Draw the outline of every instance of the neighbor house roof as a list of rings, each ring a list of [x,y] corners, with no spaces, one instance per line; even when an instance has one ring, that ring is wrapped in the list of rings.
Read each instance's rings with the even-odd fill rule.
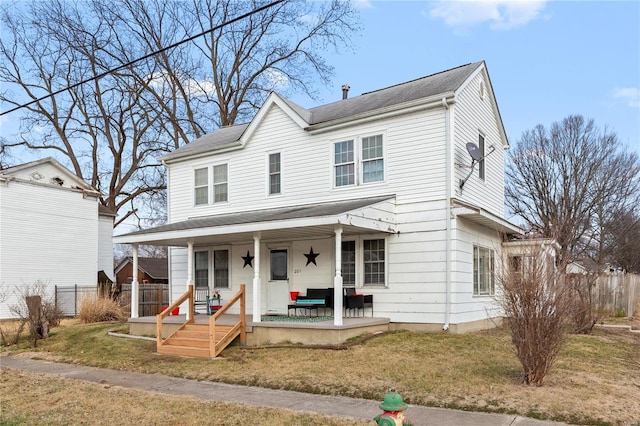
[[[168,262],[167,258],[138,257],[138,268],[143,271],[152,278],[157,279],[168,279]],[[133,263],[132,257],[127,257],[121,261],[116,268],[116,274],[128,263]]]
[[[273,93],[271,99],[285,105],[303,122],[306,129],[310,130],[331,122],[346,120],[415,101],[447,95],[452,96],[474,72],[484,65],[483,61],[468,64],[420,78],[385,88],[365,93],[361,95],[341,100],[313,108],[306,109],[283,97]],[[170,161],[184,157],[227,148],[236,148],[242,146],[242,136],[252,123],[245,123],[221,128],[198,139],[163,157],[162,161]]]

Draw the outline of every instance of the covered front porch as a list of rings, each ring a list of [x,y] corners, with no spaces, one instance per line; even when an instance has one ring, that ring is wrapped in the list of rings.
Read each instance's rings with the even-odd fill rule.
[[[238,283],[247,283],[248,327],[255,342],[274,341],[270,336],[279,333],[290,333],[284,340],[302,342],[303,329],[324,330],[332,337],[313,338],[314,343],[324,342],[335,343],[362,333],[359,328],[371,319],[345,319],[343,278],[342,241],[360,238],[378,238],[384,252],[385,236],[397,233],[394,195],[352,200],[231,213],[190,219],[115,237],[113,242],[133,245],[133,269],[131,315],[131,324],[145,324],[145,320],[139,318],[137,298],[138,280],[136,275],[139,245],[161,245],[180,248],[183,257],[179,266],[185,280],[181,282],[171,276],[172,300],[185,289],[193,285],[198,277],[196,252],[209,249],[210,260],[223,251],[226,257],[228,286],[220,288],[216,283],[216,266],[211,262],[204,290],[233,294]],[[319,287],[332,290],[331,318],[324,321],[305,322],[300,320],[268,321],[270,314],[287,314],[290,291],[297,290],[303,293],[307,290]],[[199,316],[194,311],[181,310],[187,321]],[[321,261],[316,262],[318,251],[317,243],[323,247]],[[291,266],[301,258],[303,252],[307,259],[299,266]],[[274,266],[283,261],[284,268],[274,273]],[[272,310],[274,300],[285,310]],[[374,323],[389,323],[388,319],[375,319]],[[171,260],[170,268],[174,268],[177,260]],[[133,325],[133,331],[144,326]],[[195,282],[196,291],[201,287]],[[378,263],[384,264],[384,257]]]
[[[251,347],[284,342],[309,345],[339,345],[352,338],[362,335],[389,331],[389,318],[369,317],[343,317],[341,325],[334,325],[334,317],[307,317],[263,316],[258,323],[247,319],[246,326],[246,344]],[[145,336],[156,336],[156,316],[147,316],[128,319],[130,335]],[[175,316],[164,318],[162,332],[164,339],[179,328],[186,320],[186,313]],[[221,325],[229,325],[236,324],[240,319],[238,314],[224,314],[216,321]],[[209,316],[204,314],[196,314],[193,318],[195,323],[204,325],[209,323]]]

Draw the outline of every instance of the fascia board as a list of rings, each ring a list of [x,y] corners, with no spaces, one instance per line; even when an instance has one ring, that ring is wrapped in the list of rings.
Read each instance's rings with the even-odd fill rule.
[[[359,114],[312,125],[305,128],[310,134],[317,134],[365,123],[409,113],[438,107],[442,107],[442,99],[452,100],[454,97],[454,92],[448,92],[425,98],[419,99],[409,102],[369,111]]]

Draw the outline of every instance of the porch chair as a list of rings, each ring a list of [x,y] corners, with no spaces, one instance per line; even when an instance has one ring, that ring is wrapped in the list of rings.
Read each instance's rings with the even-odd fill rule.
[[[194,292],[195,290],[194,309],[195,313],[199,313],[200,309],[204,313],[208,313],[209,309],[209,287],[195,287]]]

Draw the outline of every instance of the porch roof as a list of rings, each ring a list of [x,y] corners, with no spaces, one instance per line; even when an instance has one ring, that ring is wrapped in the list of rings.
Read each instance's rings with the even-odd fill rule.
[[[395,206],[395,194],[376,197],[266,209],[254,210],[194,218],[113,237],[113,243],[179,246],[186,246],[188,241],[193,241],[194,245],[235,243],[244,241],[252,242],[254,233],[259,232],[262,239],[276,239],[309,238],[332,235],[336,225],[342,225],[344,235],[359,233],[364,231],[373,232],[396,233]]]
[[[471,221],[480,225],[508,235],[524,235],[524,230],[518,226],[481,208],[461,201],[453,198],[452,203],[453,213],[457,216]]]

